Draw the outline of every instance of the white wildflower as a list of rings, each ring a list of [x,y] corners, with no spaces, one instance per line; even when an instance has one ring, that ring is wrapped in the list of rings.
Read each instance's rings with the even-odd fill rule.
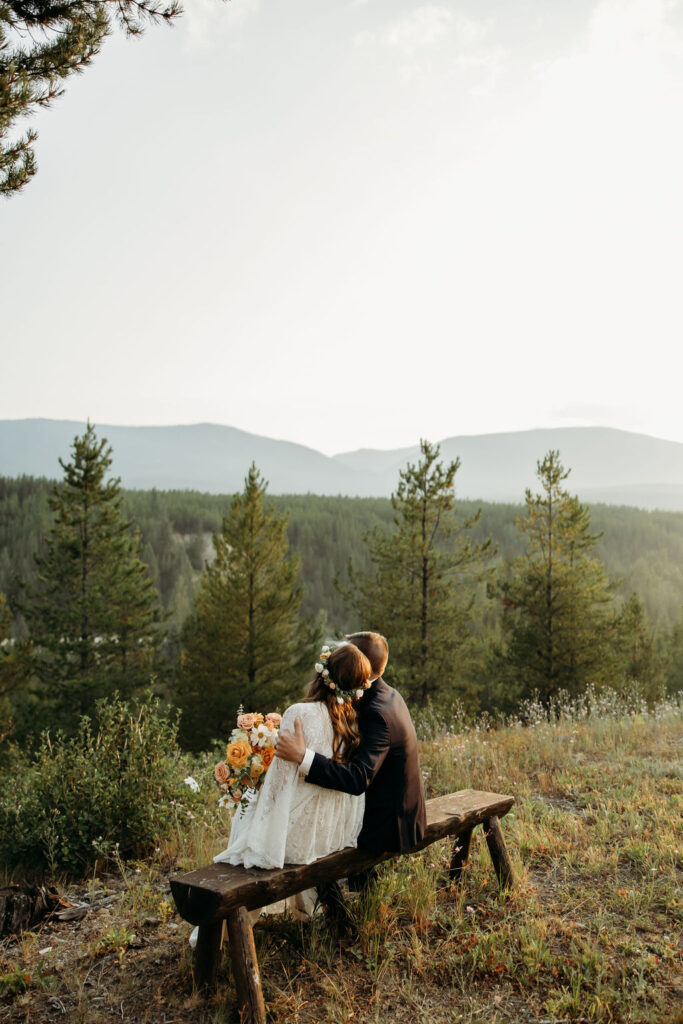
[[[197,782],[192,776],[188,776],[183,780],[186,785],[195,793],[200,791],[200,786]]]
[[[323,672],[323,663],[319,662],[315,664],[315,670],[318,674]]]

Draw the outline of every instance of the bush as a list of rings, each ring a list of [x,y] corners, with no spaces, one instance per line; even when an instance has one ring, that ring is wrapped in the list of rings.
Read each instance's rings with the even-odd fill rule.
[[[151,698],[134,705],[115,697],[97,702],[94,723],[84,715],[74,738],[44,733],[31,763],[14,768],[6,775],[0,794],[0,862],[10,869],[21,867],[23,875],[29,872],[61,872],[81,877],[100,855],[115,851],[119,857],[142,857],[172,830],[174,819],[169,802],[180,797],[187,803],[191,793],[183,783],[182,755],[177,744],[177,720],[170,720],[161,713],[158,700]]]

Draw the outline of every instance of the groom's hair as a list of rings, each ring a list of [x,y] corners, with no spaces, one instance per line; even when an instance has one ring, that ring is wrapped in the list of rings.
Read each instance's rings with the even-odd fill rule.
[[[379,633],[367,631],[363,631],[346,635],[346,639],[360,650],[369,659],[372,669],[373,675],[380,676],[385,669],[388,659],[389,646],[385,637]]]

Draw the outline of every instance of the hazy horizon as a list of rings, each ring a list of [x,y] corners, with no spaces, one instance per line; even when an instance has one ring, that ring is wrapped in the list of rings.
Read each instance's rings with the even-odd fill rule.
[[[171,421],[167,423],[117,422],[97,422],[90,420],[98,434],[110,427],[119,428],[135,428],[140,427],[159,428],[215,426],[224,427],[279,442],[299,444],[332,458],[336,456],[367,450],[382,452],[391,452],[418,447],[424,434],[403,445],[389,446],[373,446],[364,444],[354,448],[340,449],[328,452],[312,443],[300,442],[291,437],[267,435],[245,429],[233,423],[221,423],[209,420],[182,421]],[[425,438],[433,443],[460,438],[479,438],[546,431],[581,430],[607,430],[681,444],[683,441],[658,436],[641,431],[595,423],[586,424],[554,425],[546,424],[509,431],[484,431],[473,433],[465,431],[449,434],[436,438]],[[62,423],[87,424],[87,418],[82,420],[75,417],[66,416],[54,417],[40,416],[30,417],[19,416],[15,417],[0,417],[0,422],[18,422],[26,420],[45,420],[51,422]]]

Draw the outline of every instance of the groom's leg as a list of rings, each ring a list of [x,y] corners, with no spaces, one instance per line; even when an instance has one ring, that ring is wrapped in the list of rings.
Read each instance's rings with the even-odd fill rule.
[[[341,929],[348,929],[352,922],[343,892],[337,881],[321,883],[317,887],[318,899],[322,906],[328,919]]]
[[[349,891],[357,893],[364,894],[368,892],[378,879],[378,874],[377,867],[374,865],[363,871],[349,875],[348,878]]]

